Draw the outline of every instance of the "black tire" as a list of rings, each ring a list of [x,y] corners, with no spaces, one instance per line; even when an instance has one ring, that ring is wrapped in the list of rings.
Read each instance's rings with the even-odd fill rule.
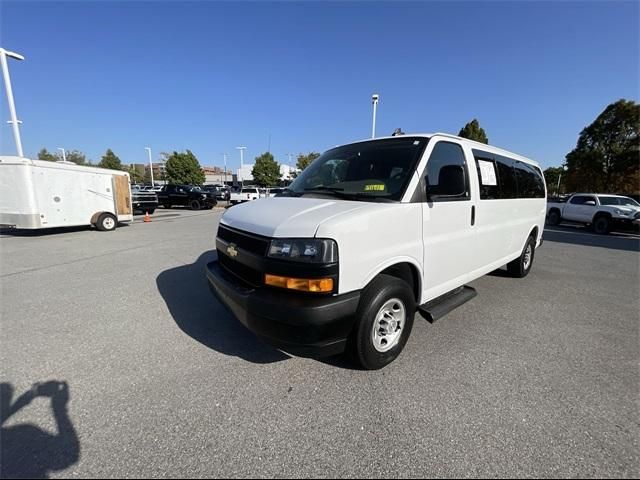
[[[555,226],[559,224],[561,220],[561,216],[559,211],[554,209],[549,212],[547,222],[550,225]]]
[[[381,369],[396,359],[404,348],[411,332],[416,309],[414,295],[409,285],[404,281],[392,276],[382,274],[377,277],[364,289],[356,314],[356,320],[354,330],[350,339],[350,353],[356,363],[364,369],[371,370]],[[374,344],[374,324],[378,325],[377,319],[382,313],[382,308],[395,299],[396,305],[391,303],[393,310],[400,303],[405,310],[404,326],[395,331],[400,333],[392,348],[383,352],[379,351]],[[379,337],[384,341],[384,335]]]
[[[96,226],[97,230],[102,231],[114,231],[117,227],[118,222],[116,217],[112,214],[106,212],[101,214],[96,222]]]
[[[599,215],[594,218],[592,226],[595,233],[600,234],[606,234],[610,233],[611,229],[611,219],[606,215]]]
[[[168,209],[170,209],[172,205],[167,203],[164,203],[163,206],[163,208]]]
[[[510,275],[516,278],[523,278],[527,276],[531,270],[534,261],[536,241],[532,234],[527,240],[520,256],[520,257],[507,264],[507,270]],[[529,256],[527,261],[527,255]]]
[[[149,215],[150,215],[154,214],[155,210],[155,208],[153,208],[148,210],[147,211]]]
[[[200,201],[196,200],[192,200],[189,205],[191,210],[199,210],[201,209],[201,205]]]

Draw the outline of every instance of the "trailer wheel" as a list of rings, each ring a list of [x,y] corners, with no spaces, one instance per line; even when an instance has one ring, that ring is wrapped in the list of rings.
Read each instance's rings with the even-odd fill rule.
[[[112,231],[116,229],[118,223],[117,219],[113,214],[105,212],[100,215],[96,223],[96,228],[100,231]]]

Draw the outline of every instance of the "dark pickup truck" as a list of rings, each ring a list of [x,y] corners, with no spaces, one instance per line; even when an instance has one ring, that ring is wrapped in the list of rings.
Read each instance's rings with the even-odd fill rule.
[[[212,209],[217,203],[214,193],[204,192],[200,187],[184,185],[166,185],[157,194],[159,204],[166,208],[170,208],[173,206],[187,206],[194,210],[205,208]]]

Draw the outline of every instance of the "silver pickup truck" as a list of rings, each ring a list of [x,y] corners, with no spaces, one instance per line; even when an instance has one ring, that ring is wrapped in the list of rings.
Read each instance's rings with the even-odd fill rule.
[[[548,201],[547,208],[547,224],[556,225],[563,221],[587,225],[591,225],[596,233],[606,234],[613,230],[631,228],[640,225],[640,204],[629,197],[607,194],[579,193],[573,195],[564,203]]]

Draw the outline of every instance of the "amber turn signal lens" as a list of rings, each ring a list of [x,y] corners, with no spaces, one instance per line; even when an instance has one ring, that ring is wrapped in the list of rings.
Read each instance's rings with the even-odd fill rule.
[[[333,292],[333,278],[305,279],[293,278],[267,274],[265,276],[265,284],[276,287],[308,292],[321,293]]]

